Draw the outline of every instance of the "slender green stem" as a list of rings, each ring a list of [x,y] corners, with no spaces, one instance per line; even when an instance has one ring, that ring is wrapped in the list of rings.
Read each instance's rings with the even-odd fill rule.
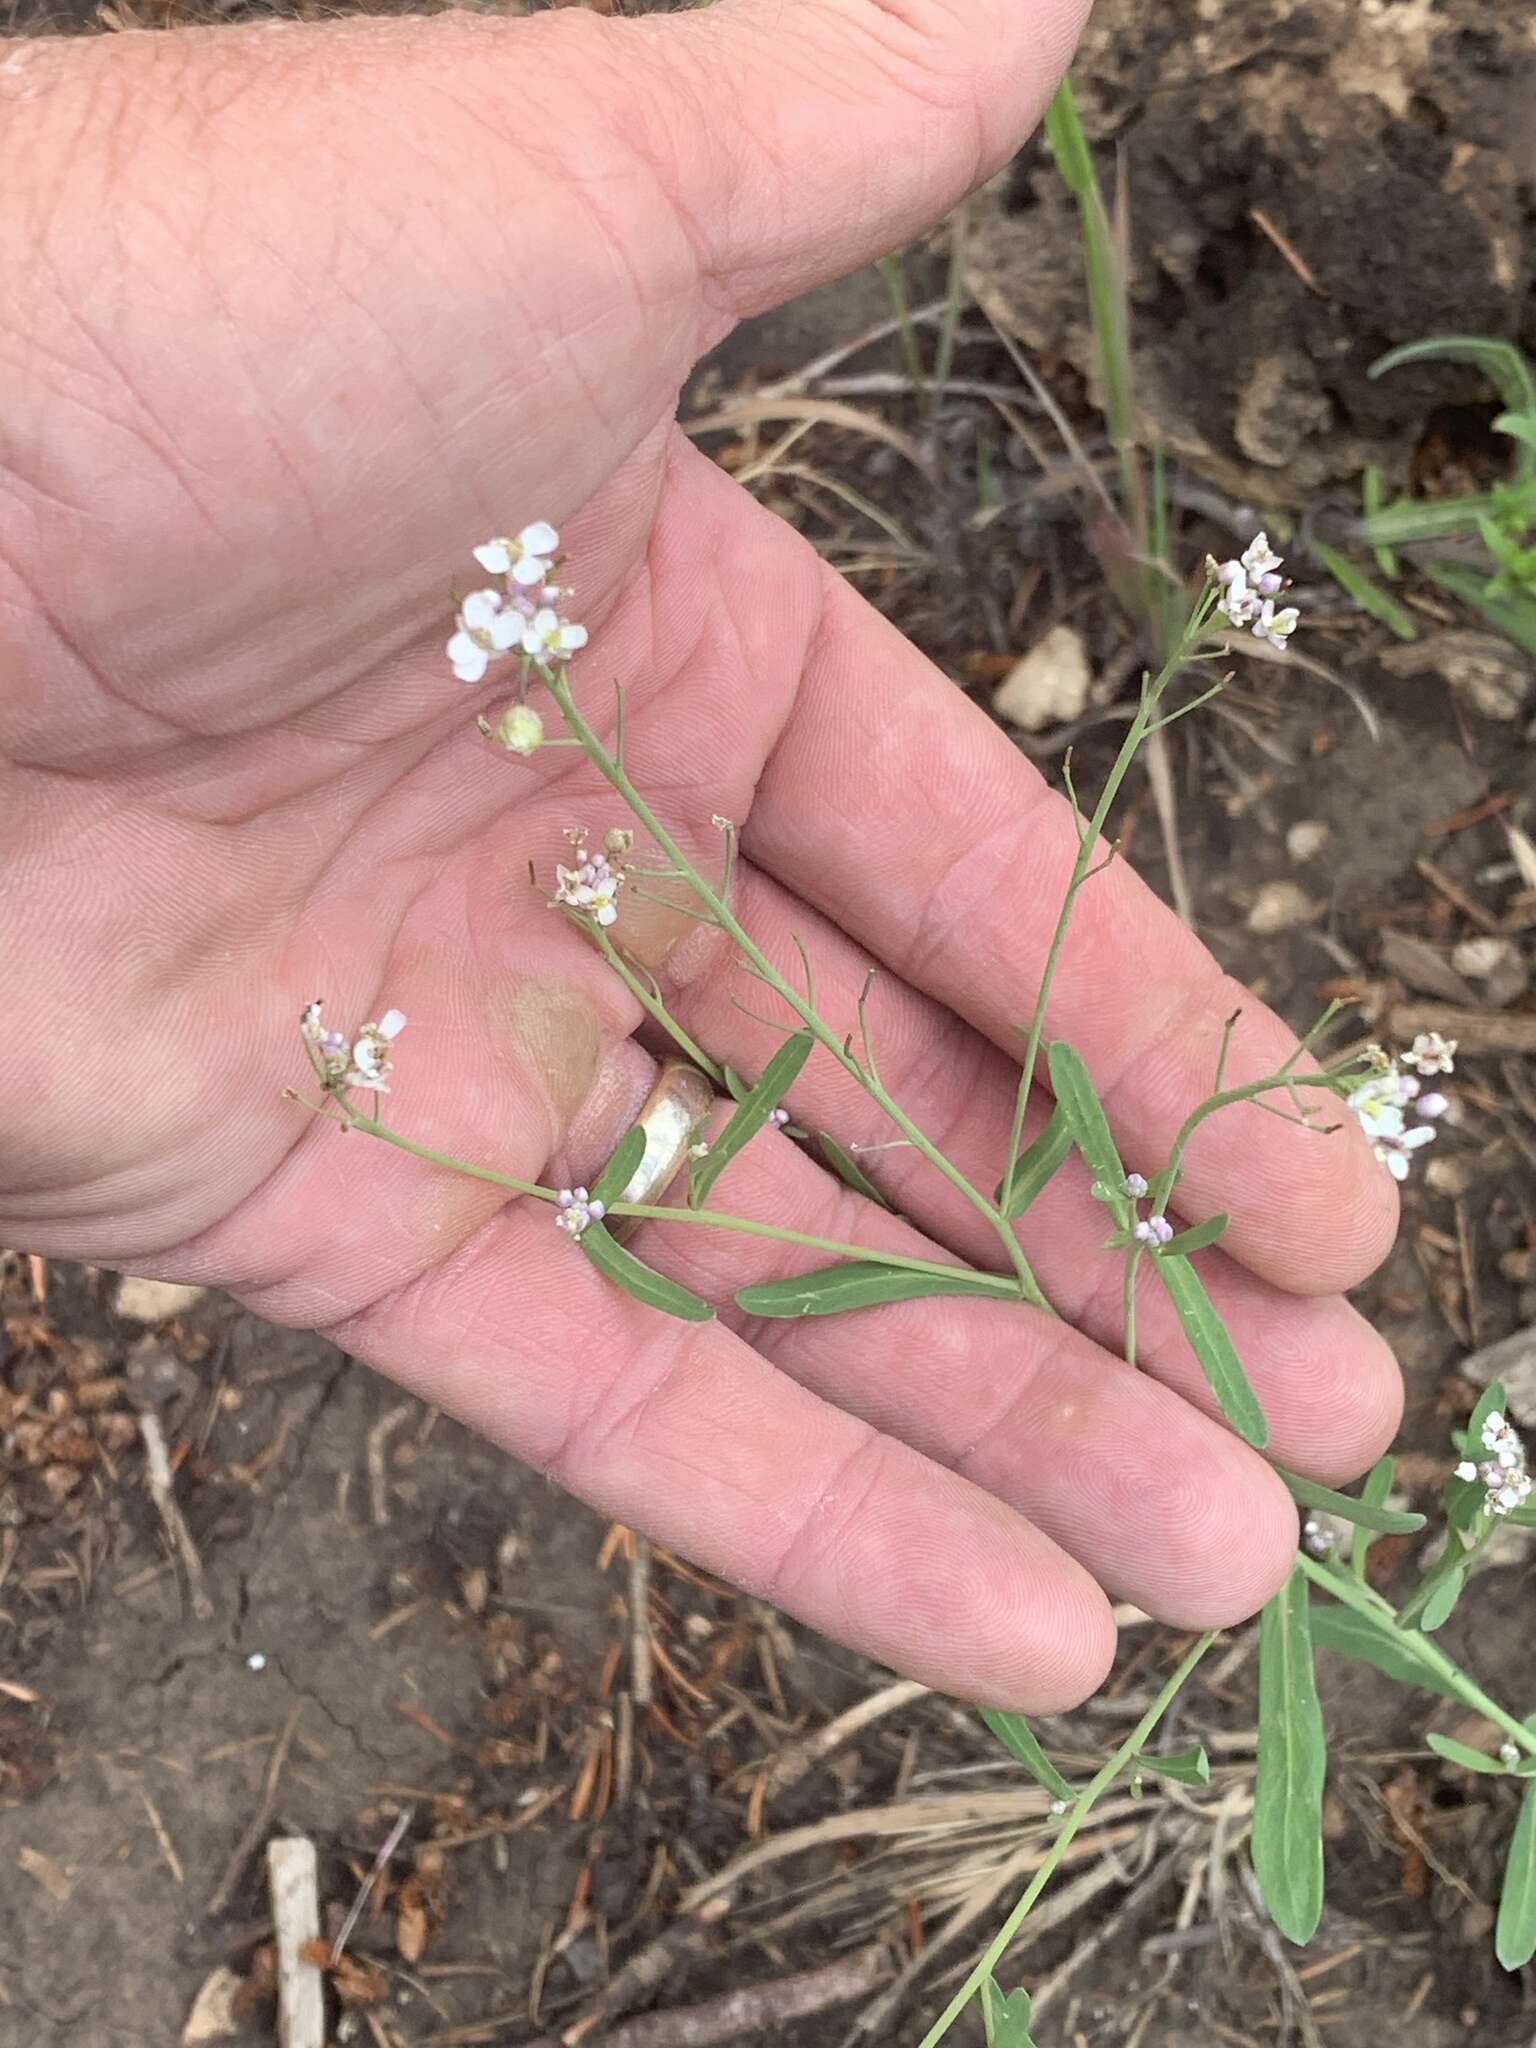
[[[1325,1072],[1314,1075],[1296,1075],[1284,1070],[1256,1081],[1216,1092],[1190,1112],[1174,1141],[1166,1166],[1158,1177],[1157,1192],[1161,1201],[1166,1201],[1181,1171],[1183,1158],[1189,1142],[1201,1123],[1223,1108],[1254,1099],[1277,1089],[1293,1090],[1302,1087],[1322,1088],[1336,1094],[1333,1075]]]
[[[1124,1353],[1127,1364],[1134,1368],[1137,1362],[1136,1306],[1136,1280],[1144,1248],[1139,1242],[1133,1242],[1127,1249],[1124,1280]]]
[[[921,2043],[919,2048],[935,2048],[996,1966],[1059,1865],[1067,1849],[1092,1809],[1122,1769],[1145,1745],[1184,1684],[1216,1638],[1216,1630],[1203,1634],[1187,1653],[1140,1720],[1075,1800],[1042,1864],[1010,1914]]]
[[[1446,1653],[1417,1629],[1402,1626],[1398,1612],[1374,1590],[1300,1552],[1297,1559],[1304,1574],[1338,1600],[1364,1614],[1376,1624],[1390,1630],[1396,1643],[1467,1705],[1497,1725],[1509,1739],[1529,1755],[1536,1755],[1536,1733],[1490,1698]]]
[[[891,253],[879,259],[877,264],[887,288],[896,320],[902,354],[915,396],[923,398],[927,383],[907,292],[900,253]]]
[[[659,995],[638,976],[600,926],[593,925],[589,934],[606,963],[616,972],[635,998],[690,1059],[721,1089],[726,1085],[722,1068],[704,1052],[672,1015]]]
[[[785,1001],[816,1039],[861,1086],[921,1153],[995,1230],[1017,1275],[1017,1291],[1034,1306],[1052,1313],[1009,1222],[997,1207],[955,1167],[897,1103],[814,1008],[776,969],[658,818],[576,707],[563,671],[541,668],[541,673],[572,732],[597,767],[739,949],[757,975]]]
[[[975,1273],[970,1268],[896,1254],[885,1250],[820,1237],[718,1211],[616,1201],[608,1205],[607,1216],[615,1218],[643,1218],[667,1223],[710,1225],[858,1261],[871,1262],[901,1270],[950,1278],[960,1271],[995,1289],[999,1296],[1017,1301],[1018,1287],[1010,1275]]]
[[[362,1131],[426,1162],[446,1168],[465,1176],[501,1186],[513,1192],[552,1203],[557,1199],[558,1190],[522,1180],[417,1143],[388,1128],[376,1118],[363,1115],[348,1109],[349,1128]]]
[[[897,1254],[881,1249],[818,1236],[718,1211],[615,1201],[605,1213],[615,1218],[634,1217],[676,1224],[708,1225],[849,1259],[880,1264],[901,1270],[948,1277],[964,1267]],[[547,1202],[557,1201],[559,1191],[522,1180],[411,1141],[371,1118],[352,1111],[348,1127],[360,1130],[427,1162]],[[999,1296],[1017,1299],[1017,1283],[1007,1276],[980,1274],[974,1277],[994,1286]]]

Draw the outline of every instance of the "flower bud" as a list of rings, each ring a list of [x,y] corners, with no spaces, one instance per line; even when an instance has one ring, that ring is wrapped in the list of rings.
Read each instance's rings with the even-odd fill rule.
[[[609,859],[620,859],[628,855],[634,844],[634,833],[631,829],[615,827],[606,832],[604,838],[604,849]]]
[[[527,704],[515,704],[506,711],[495,729],[495,737],[498,743],[508,750],[525,757],[530,755],[543,744],[544,734],[543,720],[538,712]]]

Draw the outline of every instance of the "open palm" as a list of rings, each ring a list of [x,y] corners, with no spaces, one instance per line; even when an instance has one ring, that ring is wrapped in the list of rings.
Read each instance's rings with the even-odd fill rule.
[[[592,1500],[898,1666],[964,1693],[1030,1709],[1064,1705],[1093,1688],[1113,1648],[1106,1589],[1181,1623],[1236,1619],[1273,1589],[1295,1542],[1294,1511],[1267,1465],[1220,1428],[1166,1307],[1146,1299],[1144,1374],[1114,1361],[1118,1278],[1084,1182],[1064,1173],[1028,1217],[1027,1248],[1062,1320],[983,1300],[914,1303],[811,1324],[677,1326],[608,1290],[539,1209],[310,1119],[281,1093],[304,1076],[295,1020],[317,994],[336,1023],[405,1010],[390,1120],[424,1141],[528,1177],[589,1178],[632,1116],[655,1070],[626,991],[527,883],[565,850],[564,829],[624,822],[579,754],[509,761],[473,730],[496,692],[455,683],[443,655],[449,589],[472,578],[471,545],[537,517],[559,525],[591,644],[572,667],[579,701],[605,727],[622,685],[630,772],[681,836],[715,858],[717,812],[743,825],[738,910],[776,960],[809,946],[823,1011],[849,1020],[869,965],[882,968],[871,1016],[886,1083],[976,1181],[996,1178],[1017,1072],[1013,1057],[1073,849],[1067,816],[1011,746],[804,545],[684,442],[671,418],[679,381],[733,320],[911,238],[1019,144],[1067,58],[1078,0],[729,0],[706,14],[627,23],[580,14],[204,31],[19,48],[7,63],[15,177],[0,196],[5,418],[0,433],[0,931],[8,1021],[0,1077],[0,1234],[32,1247],[230,1287],[264,1315],[314,1325]],[[1398,1411],[1393,1362],[1338,1294],[1382,1254],[1394,1222],[1390,1184],[1348,1134],[1321,1141],[1244,1110],[1203,1128],[1183,1183],[1192,1214],[1229,1207],[1237,1220],[1209,1278],[1272,1419],[1275,1455],[1326,1480],[1346,1477],[1381,1449]],[[1220,1021],[1242,998],[1132,876],[1115,873],[1085,896],[1048,1021],[1089,1059],[1129,1160],[1153,1167],[1209,1077]],[[975,1216],[908,1150],[876,1155],[909,1225],[863,1204],[785,1140],[764,1136],[721,1183],[735,1208],[827,1235],[993,1256]],[[729,947],[630,891],[616,935],[657,970],[684,1025],[715,1054],[755,1072],[779,1034],[745,1013]],[[714,1300],[782,1268],[782,1247],[663,1228],[636,1249]],[[797,1115],[859,1143],[892,1135],[845,1074],[814,1058],[792,1098]],[[1281,1025],[1249,1005],[1233,1067],[1267,1072],[1288,1043]]]

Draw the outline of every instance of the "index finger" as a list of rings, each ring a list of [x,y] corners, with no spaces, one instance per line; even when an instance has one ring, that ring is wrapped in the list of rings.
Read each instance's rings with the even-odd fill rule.
[[[827,571],[824,608],[811,639],[798,698],[759,783],[743,839],[751,857],[901,973],[1017,1057],[1078,845],[1069,809],[998,728],[851,589]],[[1162,1166],[1185,1114],[1211,1092],[1223,1020],[1240,1010],[1227,1071],[1227,1086],[1273,1073],[1296,1046],[1288,1027],[1219,969],[1202,944],[1123,863],[1116,863],[1080,894],[1048,1000],[1045,1036],[1071,1041],[1092,1072],[1129,1167],[1151,1175]],[[1251,1103],[1225,1110],[1200,1127],[1187,1153],[1179,1207],[1193,1219],[1227,1209],[1234,1219],[1223,1245],[1260,1275],[1295,1292],[1332,1292],[1358,1283],[1388,1251],[1396,1228],[1396,1192],[1354,1122],[1326,1137],[1279,1121]],[[1008,1134],[998,1131],[999,1169]]]

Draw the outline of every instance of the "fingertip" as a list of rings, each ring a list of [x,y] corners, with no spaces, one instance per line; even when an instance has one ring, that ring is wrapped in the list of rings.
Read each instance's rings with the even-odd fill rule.
[[[1156,1619],[1172,1626],[1202,1629],[1229,1627],[1250,1619],[1283,1584],[1295,1560],[1298,1532],[1297,1510],[1281,1479],[1258,1455],[1234,1443],[1230,1469],[1218,1473],[1196,1465],[1169,1486],[1181,1485],[1186,1496],[1180,1513],[1173,1499],[1165,1500],[1159,1524],[1164,1553],[1160,1568],[1146,1573],[1150,1586],[1141,1602]]]

